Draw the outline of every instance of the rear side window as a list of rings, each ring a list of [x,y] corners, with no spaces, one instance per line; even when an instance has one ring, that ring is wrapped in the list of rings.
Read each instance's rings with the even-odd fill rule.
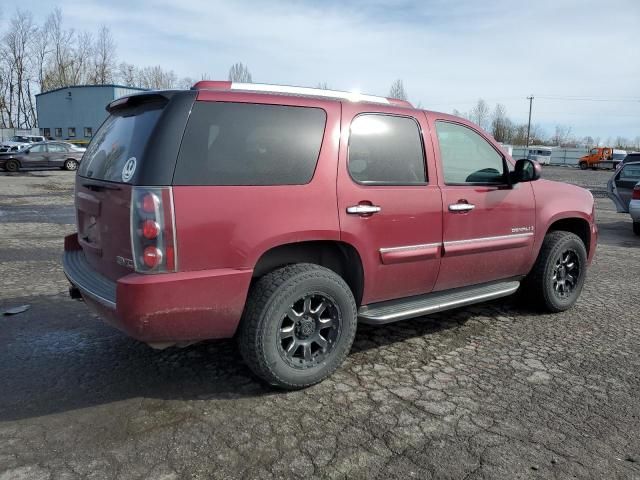
[[[634,164],[632,165],[626,165],[621,171],[620,176],[620,180],[640,181],[640,164]]]
[[[136,173],[139,169],[140,163],[146,146],[162,112],[165,102],[149,102],[132,107],[120,109],[111,114],[95,134],[84,155],[78,174],[83,177],[114,182],[135,183]]]
[[[326,124],[326,112],[318,108],[220,102],[195,102],[183,139],[173,183],[177,185],[296,185],[310,182],[316,167]]]
[[[425,165],[420,130],[416,121],[412,118],[379,114],[360,114],[352,121],[349,140],[348,167],[351,177],[358,183],[374,185],[399,185],[426,184]]]

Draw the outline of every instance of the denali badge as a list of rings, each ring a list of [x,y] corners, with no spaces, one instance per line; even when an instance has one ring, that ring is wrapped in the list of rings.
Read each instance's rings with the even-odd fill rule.
[[[512,233],[516,233],[533,232],[534,230],[534,226],[528,226],[524,227],[514,227],[511,229]]]
[[[125,164],[122,171],[122,178],[123,182],[128,182],[133,176],[135,172],[136,168],[136,158],[134,157],[130,157]]]
[[[121,256],[116,256],[116,261],[118,265],[129,268],[133,269],[134,267],[133,260],[131,259],[125,258]]]

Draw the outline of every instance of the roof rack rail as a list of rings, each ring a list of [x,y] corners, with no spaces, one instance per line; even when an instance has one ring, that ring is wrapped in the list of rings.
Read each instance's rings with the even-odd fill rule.
[[[364,94],[357,92],[349,92],[316,88],[280,85],[251,83],[240,83],[228,81],[218,81],[202,80],[194,84],[192,89],[197,90],[233,90],[254,92],[277,93],[322,97],[347,100],[353,102],[367,102],[401,106],[414,107],[411,103],[404,100]]]

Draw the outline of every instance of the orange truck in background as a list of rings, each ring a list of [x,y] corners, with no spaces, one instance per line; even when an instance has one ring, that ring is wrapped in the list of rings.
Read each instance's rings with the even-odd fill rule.
[[[614,149],[610,147],[595,147],[590,150],[588,154],[580,158],[578,163],[580,168],[584,170],[588,168],[596,169],[599,168],[616,168],[626,155],[626,151]]]

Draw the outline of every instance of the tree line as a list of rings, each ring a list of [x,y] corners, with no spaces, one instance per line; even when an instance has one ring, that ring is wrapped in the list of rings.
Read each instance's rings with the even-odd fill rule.
[[[179,78],[174,71],[165,69],[160,66],[138,66],[118,60],[115,41],[108,27],[102,26],[95,33],[64,27],[62,11],[57,7],[39,25],[30,11],[17,9],[6,25],[4,31],[0,31],[0,128],[11,128],[28,129],[37,126],[35,94],[72,85],[96,85],[115,84],[153,89],[190,88],[195,81],[189,77]],[[235,63],[229,73],[229,79],[236,81],[251,81],[251,75],[246,66]]]

